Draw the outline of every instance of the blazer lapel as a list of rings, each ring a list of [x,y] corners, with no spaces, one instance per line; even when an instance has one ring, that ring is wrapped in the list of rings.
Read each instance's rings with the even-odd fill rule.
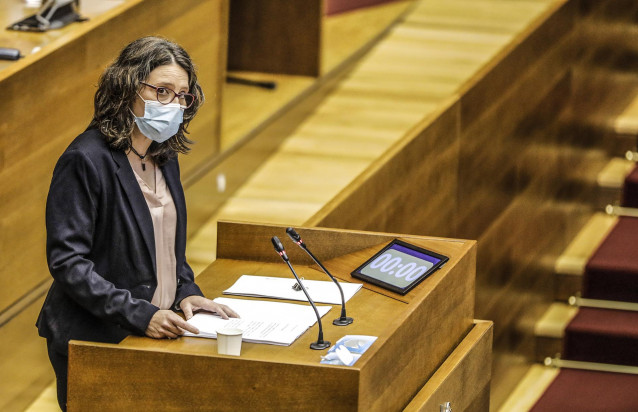
[[[144,240],[153,265],[154,273],[157,273],[156,266],[156,254],[155,249],[153,224],[149,209],[143,194],[140,188],[131,166],[124,152],[118,151],[111,151],[114,160],[118,165],[117,176],[126,194],[140,231]]]

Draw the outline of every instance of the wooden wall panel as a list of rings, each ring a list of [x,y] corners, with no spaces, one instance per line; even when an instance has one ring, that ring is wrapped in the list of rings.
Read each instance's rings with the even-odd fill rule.
[[[278,148],[283,141],[308,117],[322,100],[333,91],[350,72],[355,62],[351,61],[339,70],[336,70],[318,79],[266,120],[255,127],[237,144],[224,150],[219,156],[205,163],[199,172],[182,179],[188,204],[188,237],[193,236],[220,208]],[[217,177],[222,175],[226,186],[222,191],[217,191]]]
[[[2,384],[0,386],[0,410],[10,412],[22,412],[55,378],[53,370],[48,359],[46,341],[38,336],[34,324],[45,297],[41,296],[13,318],[9,319],[6,323],[0,325],[0,366],[3,372]]]
[[[5,309],[49,276],[45,261],[45,230],[44,223],[45,203],[53,167],[58,157],[74,137],[88,125],[92,111],[90,81],[77,74],[70,68],[65,68],[65,62],[77,60],[75,53],[84,53],[84,45],[81,41],[77,49],[66,48],[50,55],[46,63],[56,69],[48,76],[41,76],[39,67],[31,65],[0,84],[8,86],[13,99],[0,101],[0,110],[9,115],[3,125],[1,145],[6,157],[0,176],[0,244],[4,253],[15,258],[7,259],[0,272],[0,310]],[[21,90],[42,90],[36,95],[19,92]],[[83,72],[86,66],[80,61],[75,69]],[[75,78],[77,83],[65,81],[69,77]],[[20,282],[15,281],[16,274],[20,274]],[[47,87],[49,83],[59,85],[52,88]]]
[[[463,86],[457,101],[448,102],[445,109],[420,124],[398,145],[370,168],[306,224],[322,226],[449,236],[479,239],[476,316],[495,321],[495,341],[501,348],[519,344],[530,330],[522,331],[521,322],[538,317],[539,307],[551,300],[551,259],[558,254],[587,210],[580,210],[576,199],[561,199],[565,176],[569,176],[581,152],[564,150],[572,141],[563,142],[560,127],[547,137],[543,128],[551,126],[567,103],[571,90],[571,71],[578,57],[577,2],[557,2],[470,81]],[[599,165],[589,165],[589,175]]]
[[[315,215],[305,224],[327,227],[345,227],[353,229],[413,233],[425,233],[438,236],[452,236],[457,205],[456,201],[458,186],[456,170],[458,166],[459,142],[456,131],[459,125],[458,104],[452,103],[444,109],[425,119],[409,134],[347,188]]]
[[[570,30],[574,28],[575,8],[567,4],[539,27],[513,51],[502,58],[487,75],[478,80],[461,98],[461,149],[459,169],[459,202],[464,207],[459,210],[458,231],[471,238],[478,238],[492,221],[504,210],[517,189],[515,170],[517,159],[521,149],[511,137],[518,126],[553,88],[557,81],[570,69],[575,57],[575,49]],[[560,26],[561,30],[558,37],[555,26]]]
[[[467,89],[461,91],[462,101],[461,115],[464,126],[471,125],[493,102],[502,98],[502,93],[510,89],[524,73],[538,63],[538,58],[550,48],[553,43],[566,36],[573,30],[577,15],[577,2],[569,1],[564,3],[556,2],[543,13],[518,36],[521,41],[514,41],[501,51],[499,56],[488,63],[481,73],[477,73],[473,81],[467,85]]]
[[[191,57],[195,64],[199,81],[205,94],[205,102],[198,113],[189,126],[189,138],[195,142],[190,152],[184,156],[180,156],[180,164],[182,177],[186,179],[195,174],[205,162],[219,154],[221,147],[221,107],[223,86],[225,81],[228,26],[228,0],[208,0],[185,5],[182,15],[176,18],[174,15],[165,22],[160,22],[157,27],[162,27],[160,33],[165,32],[183,46]],[[175,5],[165,6],[172,13]]]
[[[228,65],[229,70],[292,74],[297,75],[316,76],[320,75],[321,37],[321,29],[323,14],[322,0],[231,0],[230,15]]]

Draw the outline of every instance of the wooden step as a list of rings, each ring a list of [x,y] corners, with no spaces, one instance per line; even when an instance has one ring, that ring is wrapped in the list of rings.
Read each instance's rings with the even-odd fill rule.
[[[633,310],[623,310],[573,306],[558,302],[552,304],[534,326],[535,344],[535,361],[542,362],[546,357],[559,358],[566,358],[579,361],[629,365],[636,366],[636,353],[618,349],[605,350],[605,348],[621,348],[634,346],[626,342],[631,339],[636,339],[636,333],[635,324],[638,313]],[[567,327],[571,322],[570,333],[572,332],[571,353],[565,353],[564,342]],[[587,348],[594,347],[594,342],[605,342],[599,351],[593,353]],[[622,352],[623,356],[618,356]]]
[[[554,269],[556,275],[555,280],[555,299],[561,301],[566,301],[569,297],[574,295],[581,290],[582,280],[586,264],[599,245],[616,223],[617,217],[607,215],[602,213],[595,213],[570,243],[566,249],[556,261]]]
[[[638,96],[632,100],[618,116],[614,119],[612,124],[614,132],[618,134],[631,135],[636,136],[638,133]]]
[[[565,328],[578,312],[578,308],[564,303],[553,303],[544,314],[536,323],[534,328],[535,340],[535,360],[541,362],[547,357],[554,357],[561,353]]]
[[[622,192],[625,179],[635,166],[635,162],[619,157],[613,157],[601,172],[597,175],[598,196],[597,207],[603,207],[609,204],[620,204],[622,197]]]
[[[608,68],[597,68],[588,65],[575,68],[574,73],[577,84],[585,86],[575,91],[573,101],[578,102],[575,109],[562,116],[561,122],[566,130],[571,131],[577,135],[581,144],[603,147],[610,155],[622,157],[627,150],[634,150],[636,146],[636,126],[635,107],[638,101],[638,77],[634,74],[630,76],[619,74]]]
[[[536,359],[539,363],[544,361],[546,357],[560,358],[566,327],[578,313],[579,308],[562,303],[553,303],[535,325],[536,345]],[[532,366],[524,377],[499,409],[499,411],[526,411],[530,410],[557,376],[560,369],[537,364]],[[603,364],[591,364],[595,365],[605,365]]]

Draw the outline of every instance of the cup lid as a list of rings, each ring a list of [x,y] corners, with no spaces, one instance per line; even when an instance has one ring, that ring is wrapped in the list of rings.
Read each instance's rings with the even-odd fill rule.
[[[217,335],[226,335],[231,336],[242,335],[243,333],[244,332],[240,329],[236,328],[223,328],[216,331]]]

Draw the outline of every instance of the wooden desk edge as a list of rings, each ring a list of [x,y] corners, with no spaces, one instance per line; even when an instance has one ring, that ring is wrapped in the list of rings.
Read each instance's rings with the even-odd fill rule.
[[[285,244],[288,238],[285,232],[288,225],[234,221],[230,220],[218,220],[217,225],[217,251],[216,256],[219,258],[255,260],[255,256],[259,256],[267,261],[279,261],[274,252],[271,253],[270,237],[277,235]],[[463,251],[460,255],[464,254],[476,246],[476,240],[447,238],[409,234],[379,232],[321,227],[296,226],[296,229],[304,239],[307,234],[317,234],[326,238],[332,235],[337,236],[345,236],[358,237],[367,240],[363,243],[359,241],[358,246],[364,245],[368,247],[398,238],[407,240],[416,239],[440,242],[459,243]],[[251,241],[260,236],[269,239],[259,244],[263,247],[267,248],[269,253],[265,255],[254,255],[251,256],[236,252],[243,246],[236,240],[242,240],[242,236],[247,237],[252,236]],[[323,256],[324,261],[346,254],[358,249],[351,249],[338,255],[330,256]],[[297,251],[293,249],[287,250],[289,255],[294,255]],[[307,259],[308,264],[313,262]],[[299,256],[304,257],[305,253]],[[315,249],[314,253],[318,255]]]
[[[145,0],[127,0],[101,14],[95,16],[84,22],[77,23],[73,30],[43,46],[37,53],[27,55],[23,58],[14,62],[8,67],[0,71],[0,83],[33,64],[35,64],[57,50],[69,45],[89,32],[99,27],[108,21],[143,2]]]

